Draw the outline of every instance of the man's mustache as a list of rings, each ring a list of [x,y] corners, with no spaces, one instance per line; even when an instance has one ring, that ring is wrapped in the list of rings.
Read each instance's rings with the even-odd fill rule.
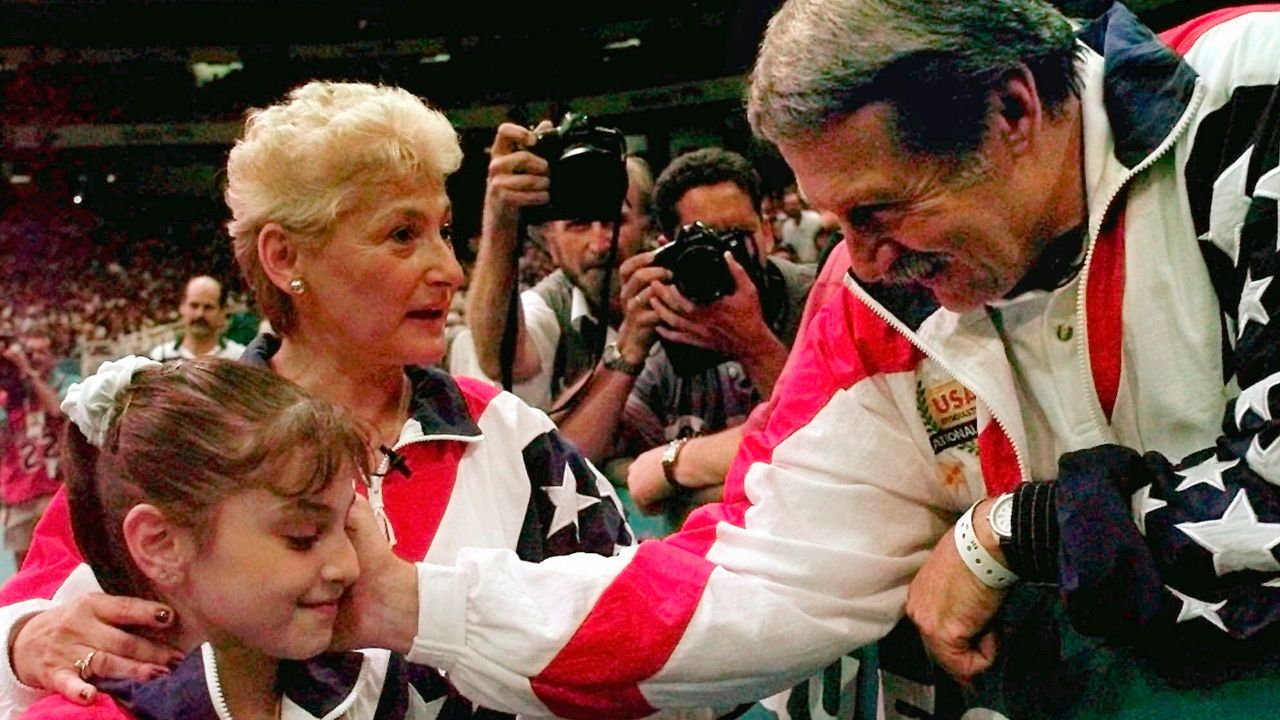
[[[911,284],[930,277],[945,269],[947,261],[944,254],[906,251],[893,263],[887,276],[884,281],[890,284]]]

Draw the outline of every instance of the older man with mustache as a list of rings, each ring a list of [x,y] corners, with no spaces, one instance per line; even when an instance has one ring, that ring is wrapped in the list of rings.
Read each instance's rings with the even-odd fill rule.
[[[1041,0],[790,0],[770,23],[752,79],[748,113],[755,131],[776,142],[813,207],[839,215],[852,269],[844,288],[818,312],[777,387],[770,417],[744,439],[719,504],[699,508],[676,535],[618,558],[517,567],[507,553],[462,553],[457,568],[417,566],[417,585],[384,594],[421,611],[377,640],[427,657],[457,682],[490,688],[525,713],[641,717],[653,709],[757,698],[860,646],[879,642],[887,710],[913,716],[958,717],[976,706],[1011,717],[1255,717],[1273,714],[1280,687],[1274,641],[1280,630],[1280,397],[1280,293],[1276,292],[1280,135],[1280,14],[1274,5],[1222,10],[1157,36],[1119,3],[1081,28]],[[809,686],[834,707],[867,665],[833,667],[829,688]],[[967,695],[927,661],[931,658],[982,694]]]

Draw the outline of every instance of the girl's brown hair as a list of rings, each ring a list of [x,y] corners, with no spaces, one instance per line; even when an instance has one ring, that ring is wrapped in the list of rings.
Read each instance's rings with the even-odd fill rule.
[[[367,435],[348,411],[316,398],[266,369],[223,359],[197,359],[137,370],[129,387],[116,397],[116,412],[102,448],[93,447],[73,422],[67,425],[62,452],[74,539],[106,592],[154,598],[151,583],[133,564],[123,534],[123,521],[130,509],[143,502],[157,506],[171,522],[193,529],[203,542],[217,502],[240,490],[263,487],[288,498],[323,490],[344,470],[369,471]]]

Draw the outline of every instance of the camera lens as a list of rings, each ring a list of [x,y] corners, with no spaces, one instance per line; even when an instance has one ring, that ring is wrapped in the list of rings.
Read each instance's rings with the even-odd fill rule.
[[[701,305],[707,305],[721,297],[731,294],[735,288],[735,283],[727,268],[723,256],[723,249],[716,245],[700,245],[687,246],[679,259],[679,267],[673,271],[674,283],[679,291],[692,302]]]
[[[628,186],[628,178],[625,163],[625,141],[619,130],[592,126],[587,117],[569,113],[558,127],[535,133],[538,139],[531,151],[548,161],[550,182],[550,202],[545,206],[526,208],[525,217],[531,224],[553,219],[583,220],[584,221],[618,219]]]
[[[625,168],[619,161],[619,155],[611,149],[587,144],[568,147],[557,163],[551,185],[551,204],[562,217],[578,220],[605,220],[617,218],[626,193],[627,179]]]

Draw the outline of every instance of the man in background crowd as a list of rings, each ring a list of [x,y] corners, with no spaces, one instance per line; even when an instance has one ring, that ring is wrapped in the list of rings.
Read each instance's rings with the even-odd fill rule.
[[[770,254],[776,239],[762,212],[763,189],[757,172],[744,156],[719,148],[706,148],[677,157],[663,172],[654,187],[658,217],[664,237],[676,239],[682,229],[699,221],[723,240],[737,232],[743,252],[723,258],[734,284],[732,292],[708,302],[694,303],[678,289],[681,283],[694,295],[710,278],[694,265],[655,261],[653,254],[640,255],[623,268],[623,295],[630,322],[649,331],[630,335],[606,351],[606,360],[618,358],[611,380],[574,411],[590,423],[568,417],[562,426],[590,457],[637,456],[628,476],[642,475],[677,486],[696,480],[696,486],[721,484],[742,434],[714,435],[744,422],[752,408],[771,393],[797,331],[804,301],[815,277],[814,266],[791,263]],[[682,493],[683,506],[670,508],[676,525],[693,502],[706,499]],[[683,251],[682,239],[659,251],[668,259]]]
[[[3,502],[2,516],[5,547],[14,553],[17,565],[21,565],[31,541],[32,531],[61,482],[59,472],[59,438],[64,420],[58,406],[67,389],[80,377],[69,370],[69,363],[58,363],[52,351],[50,338],[42,331],[32,329],[15,338],[6,338],[0,349],[0,392],[4,397],[5,422],[0,434],[0,498]]]
[[[245,349],[242,345],[221,335],[228,321],[226,305],[226,290],[220,282],[210,276],[202,275],[191,278],[187,283],[179,309],[182,330],[174,340],[159,344],[149,352],[150,357],[158,361],[166,361],[207,356],[213,356],[238,360]]]
[[[797,261],[803,263],[816,263],[820,257],[822,249],[816,238],[823,229],[823,223],[819,213],[807,207],[797,188],[793,185],[787,188],[783,195],[782,206],[784,215],[779,228],[781,244],[791,249],[794,253]]]

